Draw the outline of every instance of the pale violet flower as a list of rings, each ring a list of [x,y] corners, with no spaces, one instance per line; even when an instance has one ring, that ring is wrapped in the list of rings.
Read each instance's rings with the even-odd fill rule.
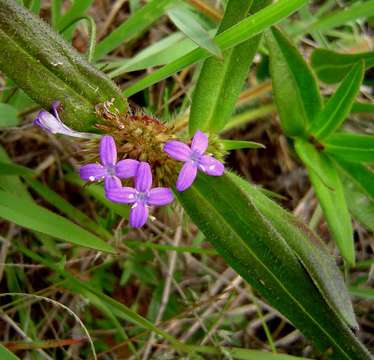
[[[132,177],[136,175],[139,164],[138,160],[130,159],[125,159],[117,162],[117,151],[115,142],[112,136],[106,135],[101,138],[100,145],[100,157],[101,163],[92,163],[84,165],[80,168],[80,176],[83,180],[90,181],[97,181],[104,180],[104,188],[106,192],[111,188],[115,187],[119,187],[122,185],[120,179],[124,179]]]
[[[60,103],[56,101],[52,103],[52,110],[53,114],[44,110],[40,111],[37,117],[33,122],[36,125],[40,127],[44,130],[49,132],[53,134],[61,134],[73,137],[82,138],[92,138],[97,136],[96,134],[80,132],[74,130],[65,125],[61,120],[58,113],[58,107]]]
[[[152,175],[150,165],[145,162],[140,162],[135,179],[135,188],[131,187],[113,187],[107,191],[107,198],[114,202],[123,203],[132,205],[130,210],[129,221],[130,225],[135,228],[142,227],[147,221],[149,214],[149,206],[160,206],[170,204],[173,200],[173,196],[172,191],[168,188],[160,187],[152,188]]]
[[[224,165],[219,161],[213,157],[205,154],[208,147],[208,136],[199,129],[195,134],[192,140],[191,147],[182,142],[174,140],[168,141],[164,146],[164,151],[173,159],[185,162],[178,176],[176,187],[180,192],[185,190],[191,186],[197,175],[198,169],[208,175],[215,176],[221,176],[224,171]]]

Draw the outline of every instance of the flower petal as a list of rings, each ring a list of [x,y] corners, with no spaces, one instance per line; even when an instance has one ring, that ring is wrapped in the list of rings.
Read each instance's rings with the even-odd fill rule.
[[[199,154],[203,154],[206,150],[208,146],[208,137],[206,134],[199,130],[197,130],[192,140],[191,149],[194,151],[198,152]]]
[[[137,160],[131,159],[126,159],[118,162],[115,167],[115,174],[120,178],[124,178],[124,179],[136,176],[137,171],[138,169],[139,163]]]
[[[191,155],[191,150],[189,146],[179,141],[171,140],[173,141],[168,141],[164,146],[163,150],[171,157],[176,160],[181,161],[187,161],[189,158],[190,153]]]
[[[44,130],[49,132],[53,134],[62,134],[73,137],[82,138],[92,138],[96,136],[96,134],[85,133],[76,131],[71,129],[61,122],[60,118],[58,116],[57,112],[55,112],[57,117],[46,111],[42,109],[39,113],[37,117],[33,122],[34,124],[40,127]]]
[[[199,169],[203,171],[205,173],[212,176],[220,176],[223,174],[224,170],[224,165],[219,161],[213,157],[211,156],[205,155],[200,158],[199,163]]]
[[[81,166],[79,172],[80,172],[80,176],[83,180],[90,181],[96,181],[100,180],[104,177],[105,177],[107,173],[105,168],[101,165],[99,164],[92,163]]]
[[[117,152],[115,142],[112,136],[106,135],[101,138],[100,147],[100,157],[101,161],[104,166],[111,165],[115,165],[117,161]]]
[[[136,199],[136,191],[134,188],[130,187],[111,187],[113,188],[109,188],[106,192],[106,197],[110,200],[114,202],[122,203],[131,204],[135,203]]]
[[[152,176],[151,169],[149,164],[145,162],[140,162],[135,179],[135,188],[140,192],[144,192],[149,191],[152,185]]]
[[[111,189],[119,188],[122,187],[122,184],[120,179],[116,176],[106,176],[104,180],[104,186],[105,192],[107,192]]]
[[[177,190],[181,192],[185,190],[191,186],[196,177],[197,171],[197,166],[190,162],[186,162],[183,166],[179,174],[176,185]]]
[[[147,207],[142,203],[140,202],[136,202],[132,207],[130,211],[129,219],[130,225],[134,228],[139,228],[143,226],[146,222],[148,218],[149,211]]]
[[[168,188],[160,187],[150,189],[149,196],[147,203],[150,205],[154,205],[159,206],[166,205],[172,202],[173,200],[173,195],[172,191]]]
[[[44,110],[40,111],[37,117],[34,121],[34,124],[49,132],[53,133],[53,134],[62,132],[61,131],[61,130],[65,130],[62,125],[61,121],[50,113]]]

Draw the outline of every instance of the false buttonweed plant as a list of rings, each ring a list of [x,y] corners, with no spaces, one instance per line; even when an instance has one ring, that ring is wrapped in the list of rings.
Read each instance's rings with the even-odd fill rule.
[[[373,175],[368,166],[373,160],[373,137],[345,131],[341,127],[355,103],[365,69],[373,64],[371,54],[345,55],[318,49],[312,55],[312,70],[285,34],[274,26],[298,10],[305,15],[307,0],[229,0],[213,39],[187,1],[151,0],[95,46],[95,25],[91,18],[82,16],[91,2],[76,2],[63,17],[57,10],[59,2],[54,2],[52,23],[53,29],[24,6],[13,0],[0,0],[0,69],[8,78],[8,84],[22,90],[23,99],[53,110],[40,112],[33,123],[50,133],[66,135],[76,139],[85,156],[78,172],[89,188],[103,181],[104,197],[100,200],[126,219],[133,228],[144,227],[150,215],[150,207],[170,205],[175,198],[224,260],[272,306],[286,317],[312,341],[321,356],[333,359],[370,359],[370,355],[356,335],[359,329],[348,293],[339,269],[318,236],[298,219],[278,205],[257,188],[224,167],[224,158],[228,150],[260,146],[252,142],[220,139],[220,133],[230,125],[229,121],[255,55],[259,52],[270,59],[270,73],[275,101],[284,133],[290,138],[297,153],[306,166],[332,235],[348,264],[354,264],[353,232],[348,207],[365,224],[372,226],[347,198],[358,195],[373,195]],[[3,174],[22,177],[29,187],[57,206],[67,217],[56,214],[33,201],[28,194],[21,197],[1,186],[0,195],[0,217],[31,230],[35,237],[48,236],[102,252],[116,254],[109,242],[113,234],[38,182],[32,170],[5,161],[1,165]],[[194,87],[188,124],[189,134],[180,130],[179,123],[164,122],[129,105],[126,98],[200,61],[202,62]],[[126,320],[169,341],[179,359],[184,353],[194,359],[212,348],[186,344],[134,311],[85,282],[61,265],[20,246],[21,253],[49,268],[70,284],[69,291],[79,291],[112,321],[123,340],[128,339],[119,322]],[[99,68],[114,76],[133,69],[137,70],[165,64],[160,53],[153,48],[126,62],[117,64],[105,63],[107,55],[124,41],[129,44],[162,15],[166,14],[183,35],[183,49],[172,55],[164,66],[121,91]],[[323,40],[322,31],[374,12],[373,3],[353,4],[343,15],[339,12],[309,24],[303,31]],[[90,41],[86,60],[67,43],[72,37],[72,28],[82,19],[88,20]],[[314,71],[326,83],[341,82],[334,94],[323,102]],[[330,55],[338,65],[325,72],[332,62],[323,63]],[[144,348],[145,359],[152,346],[151,340]],[[31,2],[32,10],[38,12],[40,2]],[[138,349],[130,342],[131,351],[138,357]],[[226,348],[226,353],[235,358],[235,352]],[[0,354],[10,354],[1,345]]]

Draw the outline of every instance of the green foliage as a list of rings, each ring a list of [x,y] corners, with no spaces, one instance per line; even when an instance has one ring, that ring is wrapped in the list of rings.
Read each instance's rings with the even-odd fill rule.
[[[332,135],[326,139],[325,148],[325,152],[335,156],[343,159],[347,161],[361,163],[374,163],[374,135],[362,135],[351,133],[337,133]]]
[[[103,74],[90,65],[57,34],[40,19],[12,1],[0,0],[0,45],[2,52],[0,59],[0,69],[5,73],[35,101],[44,107],[48,109],[53,101],[60,100],[64,105],[61,115],[67,125],[71,126],[78,130],[89,128],[91,124],[99,121],[95,113],[95,105],[116,98],[115,105],[123,112],[126,108],[126,104],[117,87]]]
[[[175,0],[153,0],[137,11],[128,19],[120,25],[117,29],[112,32],[105,38],[97,44],[95,51],[94,60],[99,60],[122,43],[132,40],[143,33],[149,26],[164,14],[165,10]]]
[[[326,219],[333,237],[337,243],[341,253],[351,266],[355,264],[355,255],[353,237],[353,231],[350,217],[344,193],[343,187],[336,168],[328,156],[322,153],[318,153],[314,146],[309,143],[299,139],[295,142],[295,149],[303,161],[308,169],[309,176],[324,213]]]
[[[216,44],[224,51],[242,43],[252,38],[260,33],[270,26],[280,21],[295,11],[300,7],[306,3],[306,0],[282,0],[268,6],[252,16],[245,19],[221,33],[214,38]],[[195,63],[208,57],[210,55],[204,50],[199,48],[190,52],[142,79],[135,84],[124,90],[124,96],[130,96],[152,85]]]
[[[316,78],[303,58],[294,46],[278,28],[272,28],[266,35],[267,44],[270,56],[270,65],[274,96],[282,126],[286,135],[291,136],[303,136],[307,127],[314,119],[321,109],[321,99]]]
[[[12,106],[8,104],[0,103],[0,128],[3,128],[12,127],[17,125],[19,121],[18,116],[18,111]]]
[[[178,5],[171,8],[167,11],[168,16],[178,29],[199,46],[209,52],[213,55],[222,58],[222,53],[219,47],[215,43],[210,36],[208,32],[200,23],[197,19],[193,12],[187,7]]]
[[[259,143],[254,142],[250,141],[229,140],[228,140],[222,140],[222,144],[224,149],[227,151],[238,149],[246,149],[250,148],[254,149],[259,148],[265,148],[265,146]]]
[[[363,78],[364,64],[362,61],[353,66],[351,70],[344,79],[325,105],[323,109],[314,120],[309,129],[308,132],[318,139],[322,139],[327,137],[337,130],[342,124],[351,110],[353,104],[357,96]]]
[[[333,84],[341,81],[347,74],[353,66],[363,60],[367,69],[374,65],[374,52],[347,54],[340,53],[330,50],[318,48],[313,51],[311,58],[311,64],[319,79],[328,84]]]
[[[11,352],[4,347],[4,346],[0,344],[0,356],[2,360],[19,360],[19,358]]]
[[[199,129],[203,131],[218,132],[223,128],[229,119],[234,109],[235,102],[244,83],[250,65],[256,52],[261,36],[257,36],[237,46],[225,51],[223,60],[211,57],[204,61],[193,95],[190,114],[189,125],[190,134],[194,134]],[[251,8],[253,2],[245,0],[230,0],[227,5],[224,17],[218,30],[218,34],[221,33],[245,18]]]
[[[177,195],[187,212],[209,240],[230,265],[274,306],[284,314],[309,337],[313,339],[322,352],[327,346],[333,349],[331,359],[369,359],[370,357],[361,347],[345,323],[343,318],[352,325],[354,318],[347,296],[344,296],[344,285],[339,286],[342,280],[334,264],[319,266],[315,261],[324,261],[317,254],[323,250],[317,250],[308,237],[315,236],[297,226],[297,220],[287,221],[279,208],[269,201],[260,207],[259,195],[254,195],[255,190],[246,191],[249,185],[244,189],[238,186],[231,176],[225,175],[219,178],[211,178],[201,175],[190,189]],[[330,275],[318,274],[318,269],[332,268]],[[335,298],[344,299],[342,304],[331,303]],[[265,214],[264,207],[269,208]],[[302,241],[302,245],[296,245]]]

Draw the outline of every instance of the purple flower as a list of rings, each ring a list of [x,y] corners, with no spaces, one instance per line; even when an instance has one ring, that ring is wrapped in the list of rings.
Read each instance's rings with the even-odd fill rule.
[[[121,203],[132,204],[129,219],[130,225],[135,228],[141,227],[146,223],[149,213],[148,207],[153,205],[158,206],[167,205],[173,201],[173,195],[171,189],[160,187],[152,188],[152,175],[150,165],[145,162],[140,162],[135,179],[135,188],[129,187],[118,187],[109,189],[106,197],[112,201]]]
[[[36,125],[40,127],[44,130],[49,132],[53,134],[63,134],[69,136],[81,138],[92,138],[96,136],[96,134],[85,133],[76,131],[71,129],[64,124],[59,117],[57,109],[60,104],[58,101],[52,102],[52,108],[53,114],[50,113],[44,110],[40,111],[37,117],[33,122]]]
[[[106,135],[101,138],[100,147],[100,154],[101,164],[97,163],[92,163],[84,165],[80,168],[80,176],[83,180],[90,181],[98,181],[104,179],[104,187],[106,192],[113,187],[119,187],[122,185],[120,179],[130,178],[135,176],[139,165],[138,161],[131,159],[122,160],[117,162],[117,151],[115,142],[112,136]]]
[[[179,174],[176,185],[177,191],[183,191],[190,187],[195,179],[197,174],[197,171],[200,170],[208,175],[215,176],[221,176],[224,171],[224,166],[220,161],[209,155],[204,155],[205,152],[208,146],[208,138],[206,134],[198,130],[195,134],[192,140],[191,147],[182,142],[173,140],[166,143],[163,150],[171,157],[176,160],[185,162]]]

